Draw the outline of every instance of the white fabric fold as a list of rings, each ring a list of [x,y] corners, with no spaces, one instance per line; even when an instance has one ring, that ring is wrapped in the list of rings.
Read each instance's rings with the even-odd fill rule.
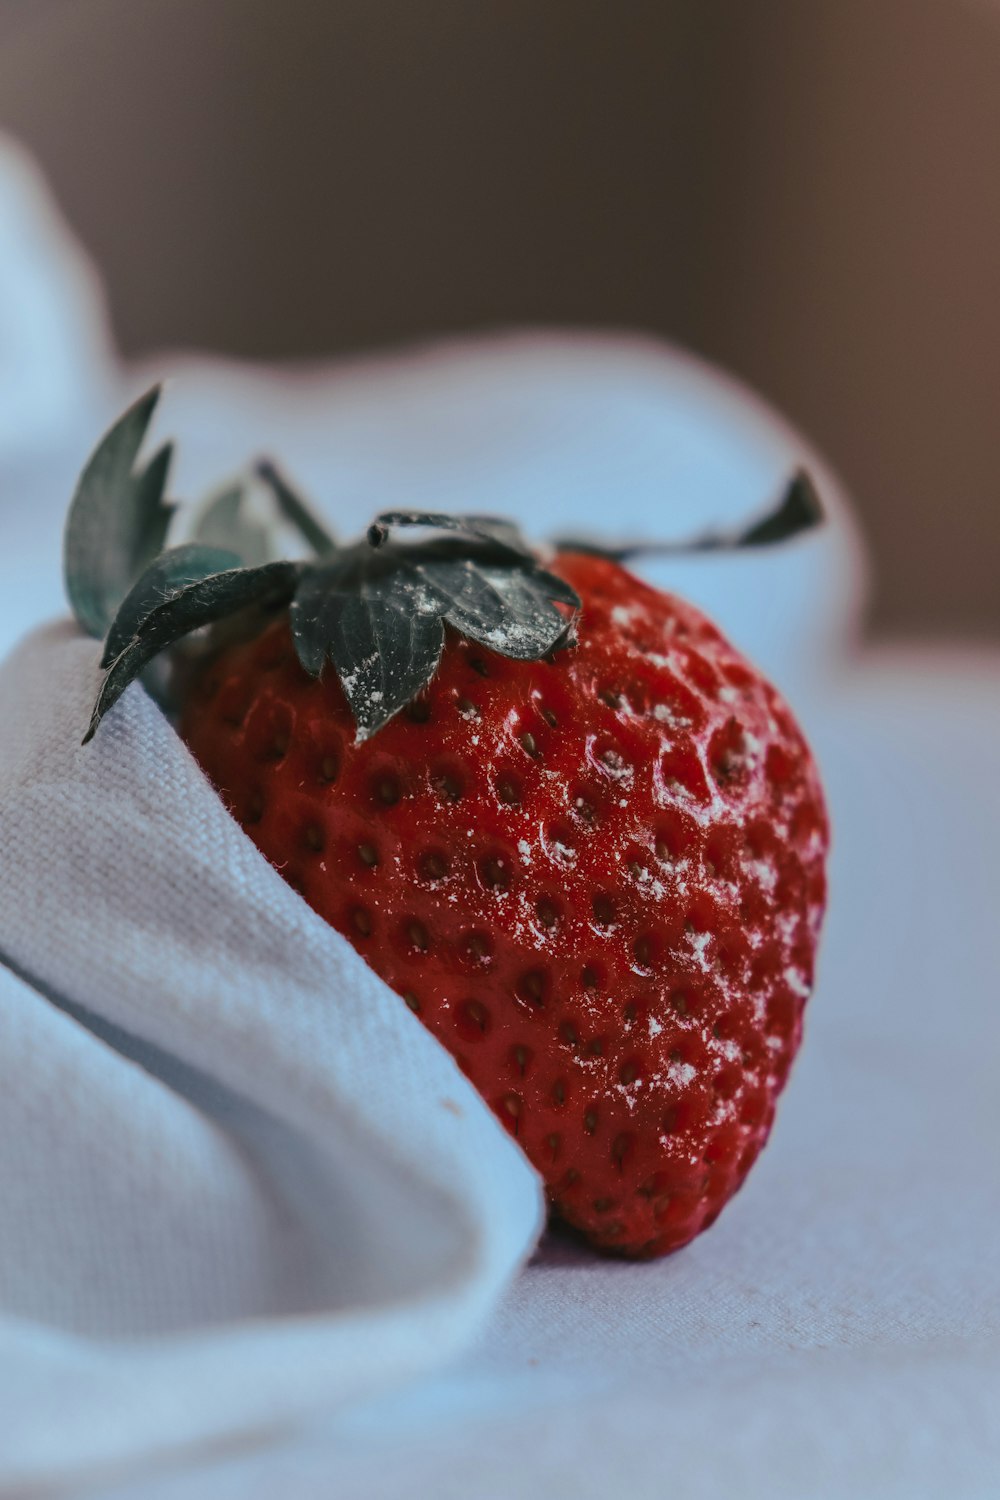
[[[0,669],[0,947],[13,972],[0,972],[0,1183],[0,1479],[9,1486],[252,1429],[268,1431],[311,1408],[332,1406],[426,1370],[466,1342],[535,1240],[541,1221],[540,1187],[531,1169],[444,1051],[347,945],[288,888],[231,819],[167,721],[141,690],[131,690],[90,747],[78,744],[96,683],[98,648],[65,623],[38,632]]]

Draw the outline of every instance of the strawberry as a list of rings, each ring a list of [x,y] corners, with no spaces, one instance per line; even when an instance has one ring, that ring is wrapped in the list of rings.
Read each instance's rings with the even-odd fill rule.
[[[768,1136],[778,1096],[799,1043],[825,897],[826,816],[818,776],[804,739],[780,696],[697,609],[638,580],[614,557],[564,547],[543,564],[511,525],[497,520],[394,513],[378,519],[363,542],[339,549],[309,521],[309,539],[325,554],[313,565],[272,562],[249,568],[199,543],[158,554],[122,602],[107,638],[105,679],[90,732],[134,675],[178,636],[241,610],[242,627],[189,668],[179,722],[182,736],[249,836],[318,913],[342,933],[450,1051],[543,1176],[553,1211],[604,1250],[647,1257],[677,1249],[710,1224],[742,1182]],[[773,541],[817,519],[809,484],[799,475],[776,514],[737,538],[701,538],[700,547]],[[302,503],[273,470],[264,471],[286,515],[303,520]],[[135,430],[126,449],[130,514],[136,515]],[[431,532],[417,543],[394,539],[413,525]]]

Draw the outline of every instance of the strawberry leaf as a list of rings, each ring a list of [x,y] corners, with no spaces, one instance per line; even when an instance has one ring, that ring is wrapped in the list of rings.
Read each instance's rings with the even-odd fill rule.
[[[397,557],[383,559],[365,548],[354,550],[332,566],[308,571],[298,589],[290,611],[293,638],[300,663],[313,675],[319,675],[327,659],[332,662],[347,698],[361,740],[371,735],[412,699],[433,677],[445,641],[440,602]]]
[[[248,516],[246,508],[246,486],[238,482],[210,497],[203,507],[194,528],[193,537],[195,541],[213,547],[220,547],[235,553],[245,566],[256,567],[276,559],[267,527]]]
[[[709,530],[687,540],[667,542],[635,542],[609,547],[585,539],[569,537],[560,538],[555,544],[560,550],[572,551],[622,562],[637,556],[681,555],[709,551],[731,551],[781,543],[821,524],[825,517],[815,484],[806,470],[798,469],[787,483],[777,506],[757,521],[729,531]]]
[[[505,519],[483,515],[466,515],[413,511],[392,511],[379,514],[368,530],[368,541],[374,548],[383,545],[393,528],[420,528],[459,533],[465,536],[489,543],[513,559],[535,563],[535,555],[515,525]]]
[[[156,557],[163,547],[175,507],[163,500],[173,454],[173,443],[167,442],[156,450],[145,467],[132,476],[130,502],[141,522],[138,532],[132,560],[133,575]]]
[[[212,575],[240,568],[241,557],[234,551],[188,543],[164,552],[142,574],[121,604],[109,631],[101,661],[102,668],[108,668],[136,635],[141,625],[157,607],[173,598],[190,585]]]
[[[105,634],[117,607],[138,574],[161,549],[173,510],[163,499],[172,452],[170,443],[161,447],[145,467],[136,471],[135,463],[161,391],[156,386],[125,412],[100,442],[81,473],[69,511],[64,538],[64,573],[67,596],[78,622],[86,632],[99,638]]]
[[[414,613],[394,601],[376,595],[335,593],[329,597],[327,612],[329,652],[355,719],[359,741],[369,737],[415,696],[434,677],[443,647],[444,633],[441,617]]]
[[[467,558],[416,562],[412,570],[439,598],[443,616],[458,632],[508,657],[534,660],[550,651],[565,631],[567,621],[551,601],[553,597],[579,608],[579,597],[563,582],[544,572],[491,566]]]
[[[138,622],[131,638],[111,664],[103,681],[83,744],[91,739],[103,717],[153,657],[192,631],[226,617],[252,604],[277,605],[291,598],[302,565],[286,562],[276,562],[254,569],[236,568],[210,574],[175,590],[155,604]]]

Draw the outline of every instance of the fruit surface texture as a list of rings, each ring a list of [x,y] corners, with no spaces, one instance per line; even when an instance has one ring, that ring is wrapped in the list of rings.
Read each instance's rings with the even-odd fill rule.
[[[574,644],[541,660],[513,661],[449,630],[441,662],[427,689],[376,733],[361,741],[334,670],[313,678],[298,664],[285,611],[252,638],[224,648],[203,667],[184,708],[181,730],[191,750],[250,837],[314,909],[343,934],[451,1053],[542,1174],[554,1211],[607,1251],[650,1257],[677,1249],[710,1224],[743,1181],[766,1139],[800,1036],[824,904],[828,826],[818,776],[804,739],[779,695],[697,610],[603,558],[563,552],[550,566],[583,600]]]

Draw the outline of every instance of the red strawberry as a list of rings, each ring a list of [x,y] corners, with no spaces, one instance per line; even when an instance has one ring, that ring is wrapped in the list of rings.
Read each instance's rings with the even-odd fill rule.
[[[335,674],[314,680],[298,664],[285,618],[215,658],[184,714],[182,732],[192,751],[261,850],[322,916],[343,933],[449,1049],[540,1170],[558,1212],[603,1247],[650,1256],[681,1246],[715,1218],[763,1146],[799,1035],[824,898],[825,813],[816,773],[803,739],[779,697],[694,608],[648,588],[612,561],[563,554],[554,567],[584,600],[576,647],[547,661],[510,661],[451,633],[431,686],[373,737],[355,744],[353,719]]]
[[[477,518],[391,516],[371,530],[369,540],[308,570],[287,563],[242,570],[186,547],[162,554],[122,603],[106,648],[107,677],[92,726],[146,661],[183,632],[262,598],[292,607],[208,658],[184,704],[180,732],[249,835],[321,916],[343,933],[455,1057],[543,1175],[554,1210],[606,1250],[649,1257],[678,1248],[709,1224],[740,1185],[765,1141],[799,1038],[825,896],[826,817],[817,773],[804,740],[779,695],[696,609],[641,582],[610,558],[564,551],[544,570],[510,526]],[[385,544],[388,526],[420,522],[466,533],[415,548]],[[770,540],[793,529],[787,507],[737,541]]]

